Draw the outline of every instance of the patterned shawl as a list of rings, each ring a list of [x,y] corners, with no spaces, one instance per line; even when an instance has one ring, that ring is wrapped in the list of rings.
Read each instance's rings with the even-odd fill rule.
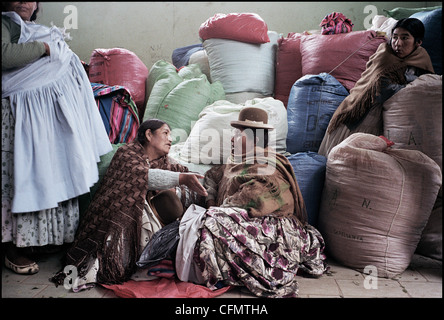
[[[97,282],[105,284],[112,284],[125,282],[135,271],[136,263],[141,253],[139,247],[142,216],[146,197],[148,190],[148,168],[155,168],[179,172],[188,172],[187,168],[177,163],[173,163],[167,155],[150,162],[141,144],[136,140],[121,147],[117,150],[97,191],[94,198],[81,220],[74,242],[66,254],[66,265],[73,265],[77,267],[79,276],[83,276],[88,270],[88,264],[92,258],[98,258],[100,268],[97,274]],[[62,284],[65,275],[62,271],[50,280],[58,284]]]
[[[370,58],[366,66],[366,70],[362,73],[361,77],[356,83],[349,96],[346,97],[335,112],[328,126],[328,133],[334,132],[341,124],[352,125],[362,119],[375,103],[376,97],[380,94],[381,80],[382,77],[387,78],[391,81],[401,84],[406,84],[405,73],[408,66],[416,67],[429,72],[434,72],[430,57],[424,48],[418,47],[415,51],[405,58],[400,58],[396,56],[389,44],[383,43],[378,48],[376,52]]]
[[[248,156],[240,163],[231,162],[211,169],[205,174],[209,179],[218,182],[218,192],[216,202],[216,206],[227,207],[239,207],[247,210],[250,216],[255,217],[259,217],[270,215],[282,217],[296,216],[304,225],[307,221],[307,217],[305,204],[292,167],[288,159],[284,156],[275,152],[268,148],[264,150],[256,146],[256,161],[253,161],[253,157]]]

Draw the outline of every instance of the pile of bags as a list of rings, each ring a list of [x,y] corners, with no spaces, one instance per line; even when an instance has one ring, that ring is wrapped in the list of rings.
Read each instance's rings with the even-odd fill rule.
[[[442,75],[423,75],[386,101],[383,112],[384,138],[357,132],[331,150],[327,157],[317,153],[332,115],[360,77],[370,57],[388,37],[379,31],[390,31],[397,18],[382,19],[376,16],[372,30],[351,32],[351,21],[347,21],[348,27],[326,24],[326,34],[290,33],[285,37],[269,30],[264,20],[255,13],[215,14],[201,25],[198,32],[201,43],[173,50],[172,64],[163,60],[158,60],[146,74],[145,95],[147,99],[142,119],[159,118],[169,123],[173,130],[174,140],[170,155],[193,170],[204,174],[211,166],[222,163],[229,157],[231,145],[231,121],[238,119],[239,112],[245,107],[256,106],[267,111],[270,123],[276,128],[271,132],[270,143],[278,152],[286,155],[292,165],[307,208],[309,223],[320,229],[326,240],[326,248],[330,256],[347,266],[361,271],[369,265],[377,267],[379,277],[392,277],[404,271],[415,251],[442,260],[442,190]],[[425,24],[436,18],[438,10],[420,14]],[[432,57],[437,73],[441,63]]]
[[[229,14],[216,14],[200,25],[199,36],[203,42],[203,46],[208,56],[211,80],[222,82],[228,101],[235,103],[242,103],[249,99],[271,97],[274,90],[275,57],[277,46],[278,36],[276,32],[270,31],[261,17],[253,13],[233,13]]]
[[[146,101],[146,83],[148,75],[148,69],[135,53],[129,50],[121,48],[113,48],[109,49],[96,49],[92,52],[89,64],[89,78],[90,82],[104,84],[110,86],[123,86],[130,94],[137,107],[139,119],[143,117]]]
[[[143,120],[151,118],[157,118],[163,120],[169,124],[172,130],[173,140],[173,144],[185,141],[191,131],[194,124],[203,108],[217,101],[225,99],[225,94],[222,85],[219,81],[209,82],[207,78],[200,70],[197,65],[189,65],[177,70],[175,66],[170,63],[163,60],[158,60],[150,70],[148,81],[147,89],[149,96]]]

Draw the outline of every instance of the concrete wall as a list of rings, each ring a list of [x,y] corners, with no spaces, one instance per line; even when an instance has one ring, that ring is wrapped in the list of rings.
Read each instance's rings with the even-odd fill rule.
[[[85,62],[89,62],[91,53],[95,48],[108,48],[121,47],[133,51],[146,65],[149,69],[158,59],[164,59],[171,62],[171,55],[173,50],[179,47],[200,43],[198,33],[200,25],[216,13],[227,13],[254,12],[261,16],[267,24],[269,30],[278,32],[286,36],[290,32],[302,32],[306,30],[320,29],[319,24],[324,16],[334,11],[341,12],[354,23],[354,31],[367,29],[366,23],[376,14],[385,14],[383,10],[388,10],[398,7],[423,7],[443,4],[439,2],[279,2],[128,2],[41,2],[41,10],[37,22],[47,25],[54,24],[59,27],[66,27],[72,38],[69,44],[72,50]]]

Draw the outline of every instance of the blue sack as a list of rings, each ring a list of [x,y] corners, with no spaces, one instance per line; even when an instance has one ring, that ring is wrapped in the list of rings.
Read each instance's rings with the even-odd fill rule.
[[[287,113],[288,131],[286,143],[287,143],[287,152],[293,154],[299,152],[303,152],[310,151],[317,152],[325,134],[325,132],[333,114],[341,103],[349,93],[343,86],[343,85],[332,76],[326,73],[321,73],[318,75],[308,75],[304,76],[295,82],[291,89],[287,106]]]
[[[434,70],[436,74],[442,75],[442,8],[440,8],[430,11],[424,11],[416,13],[409,17],[420,19],[423,23],[425,28],[425,33],[423,41],[422,46],[428,53],[431,59]]]
[[[298,153],[288,156],[288,159],[292,166],[295,173],[296,179],[302,194],[306,207],[309,224],[315,227],[317,226],[318,216],[325,178],[326,166],[327,158],[314,152],[304,152]]]
[[[184,66],[188,65],[189,60],[191,55],[196,52],[204,49],[202,44],[193,44],[195,45],[191,45],[174,49],[172,53],[172,62],[174,66],[178,69],[179,69]]]

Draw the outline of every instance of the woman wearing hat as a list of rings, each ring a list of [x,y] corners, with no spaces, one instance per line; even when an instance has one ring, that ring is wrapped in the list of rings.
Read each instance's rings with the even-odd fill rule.
[[[305,205],[291,165],[287,158],[275,152],[268,144],[268,131],[274,129],[268,122],[268,113],[260,108],[249,107],[241,110],[238,121],[230,122],[234,128],[232,140],[232,151],[227,163],[212,168],[205,174],[204,185],[208,192],[206,203],[208,207],[205,213],[199,239],[195,245],[193,262],[200,273],[198,277],[200,283],[214,289],[228,285],[245,286],[255,295],[265,297],[288,297],[297,296],[298,286],[295,276],[299,269],[316,276],[321,276],[326,269],[323,253],[324,244],[321,234],[307,222]]]
[[[275,152],[268,145],[268,131],[274,129],[272,125],[268,124],[268,114],[264,109],[249,107],[241,110],[238,121],[232,121],[231,125],[234,129],[231,141],[232,145],[231,155],[226,164],[212,168],[205,175],[204,185],[209,193],[206,199],[208,206],[231,206],[245,208],[251,216],[263,216],[267,215],[282,216],[294,215],[303,225],[307,222],[305,205],[290,163],[287,158]]]

